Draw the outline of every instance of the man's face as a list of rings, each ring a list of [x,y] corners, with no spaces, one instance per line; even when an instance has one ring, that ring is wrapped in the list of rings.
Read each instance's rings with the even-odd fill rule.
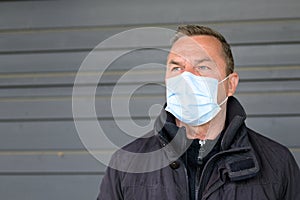
[[[167,60],[166,79],[179,75],[184,72],[189,72],[194,74],[194,75],[214,78],[220,81],[226,78],[226,61],[223,52],[221,43],[216,38],[209,36],[192,36],[190,37],[182,37],[175,42],[172,47]],[[221,110],[214,119],[202,125],[196,126],[190,126],[176,119],[176,124],[179,126],[185,126],[187,131],[186,131],[188,139],[193,139],[197,138],[202,140],[207,139],[212,139],[216,138],[223,128],[225,122],[226,104],[224,103]],[[232,96],[234,93],[238,84],[238,74],[234,72],[223,83],[218,85],[218,103],[220,104],[228,96]]]
[[[211,36],[206,36],[200,36],[182,37],[175,42],[172,47],[168,57],[167,62],[166,79],[172,77],[176,76],[186,71],[194,74],[194,75],[207,77],[214,78],[220,81],[226,77],[226,63],[221,44],[217,39]],[[227,84],[220,84],[218,89],[218,98],[220,102],[226,98],[227,90]]]

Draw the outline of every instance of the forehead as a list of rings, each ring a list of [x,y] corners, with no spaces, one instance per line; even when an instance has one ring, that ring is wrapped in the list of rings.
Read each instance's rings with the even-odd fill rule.
[[[215,38],[215,37],[203,35],[198,35],[200,36],[185,36],[180,38],[173,44],[171,49],[170,54],[177,54],[183,56],[192,55],[190,54],[197,55],[202,55],[211,56],[215,54],[219,54],[221,57],[222,53],[222,46],[218,39]]]

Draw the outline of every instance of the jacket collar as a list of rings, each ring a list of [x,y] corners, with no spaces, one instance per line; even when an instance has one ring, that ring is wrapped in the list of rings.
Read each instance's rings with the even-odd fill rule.
[[[175,117],[164,109],[167,106],[165,105],[155,123],[154,128],[155,132],[159,137],[164,147],[168,144],[169,148],[167,148],[169,156],[169,157],[172,161],[176,160],[185,152],[192,142],[192,140],[187,139],[186,135],[186,131],[185,127],[178,127],[175,122]]]
[[[238,130],[240,127],[244,125],[244,122],[246,118],[246,114],[243,108],[236,98],[232,96],[228,98],[227,105],[227,109],[225,125],[225,131],[221,144],[221,148],[222,150],[226,150],[232,146],[235,142],[234,139],[237,138]]]

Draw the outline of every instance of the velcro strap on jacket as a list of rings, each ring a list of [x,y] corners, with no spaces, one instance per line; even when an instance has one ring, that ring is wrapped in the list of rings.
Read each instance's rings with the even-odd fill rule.
[[[246,179],[251,178],[257,175],[259,168],[257,161],[254,157],[247,155],[248,156],[244,155],[245,156],[234,156],[227,160],[226,165],[226,167],[228,171],[228,175],[231,181],[238,181]]]

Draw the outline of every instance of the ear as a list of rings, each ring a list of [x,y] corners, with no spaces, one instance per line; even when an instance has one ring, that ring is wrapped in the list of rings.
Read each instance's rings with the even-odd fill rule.
[[[238,85],[239,79],[239,77],[238,73],[234,72],[229,76],[228,85],[228,89],[227,96],[233,96],[235,92]]]

